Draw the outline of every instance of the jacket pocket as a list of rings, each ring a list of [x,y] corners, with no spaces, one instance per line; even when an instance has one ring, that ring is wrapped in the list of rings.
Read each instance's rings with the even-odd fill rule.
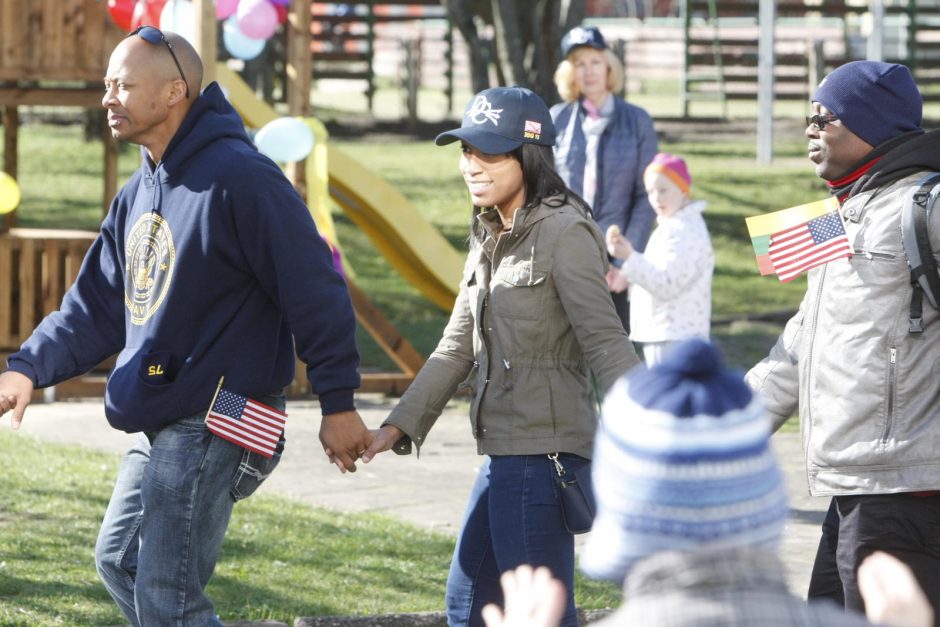
[[[531,320],[538,319],[541,313],[541,303],[546,284],[547,272],[538,268],[530,258],[513,262],[507,258],[497,269],[491,289],[491,301],[494,314],[507,318]]]
[[[181,400],[187,398],[191,385],[185,376],[186,369],[185,365],[178,369],[174,357],[166,351],[151,351],[136,349],[125,349],[119,356],[116,364],[108,379],[106,390],[105,406],[107,419],[114,428],[130,432],[157,430],[180,419]]]

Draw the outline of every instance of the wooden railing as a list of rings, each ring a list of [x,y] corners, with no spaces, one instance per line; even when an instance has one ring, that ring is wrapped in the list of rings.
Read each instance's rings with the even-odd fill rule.
[[[0,235],[0,350],[15,350],[29,335],[42,318],[58,308],[65,293],[77,275],[83,259],[97,233],[88,231],[29,229],[12,229],[7,233]]]
[[[85,255],[98,233],[87,231],[32,229],[12,229],[0,236],[0,360],[15,351],[45,316],[58,309],[66,291],[76,278]],[[423,363],[423,358],[384,318],[358,289],[351,287],[350,291],[359,321],[373,336],[402,369],[401,373],[364,374],[360,392],[402,393]],[[59,384],[46,398],[103,396],[107,371],[113,363],[113,357],[86,375]],[[295,377],[287,392],[292,399],[310,395],[305,365],[298,360]]]

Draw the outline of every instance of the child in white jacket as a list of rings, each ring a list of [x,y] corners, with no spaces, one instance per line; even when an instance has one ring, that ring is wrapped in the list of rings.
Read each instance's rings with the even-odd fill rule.
[[[657,215],[657,226],[651,236],[644,253],[636,251],[615,225],[606,232],[607,249],[614,258],[625,260],[619,273],[630,282],[630,338],[642,345],[644,357],[648,365],[658,363],[673,344],[691,337],[708,338],[710,333],[711,291],[714,256],[707,228],[702,216],[706,202],[690,200],[691,177],[683,158],[665,153],[658,153],[644,172],[644,183],[651,203]]]

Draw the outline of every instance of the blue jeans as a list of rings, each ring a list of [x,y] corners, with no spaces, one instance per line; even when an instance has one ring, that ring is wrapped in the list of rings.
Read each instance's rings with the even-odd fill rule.
[[[579,625],[574,603],[574,537],[564,527],[559,500],[553,478],[554,466],[547,456],[543,455],[490,456],[483,465],[472,490],[448,576],[446,595],[448,622],[450,626],[483,625],[481,610],[488,603],[504,604],[499,579],[501,574],[523,564],[549,567],[555,577],[564,584],[567,594],[567,606],[561,625],[566,627]],[[588,462],[577,455],[561,453],[558,457],[569,474]]]
[[[123,460],[112,496],[97,539],[95,556],[98,573],[111,596],[132,625],[221,625],[205,589],[217,562],[234,503],[250,495],[279,462],[283,439],[274,457],[267,459],[211,434],[204,425],[204,414],[199,414],[154,432],[142,433]]]

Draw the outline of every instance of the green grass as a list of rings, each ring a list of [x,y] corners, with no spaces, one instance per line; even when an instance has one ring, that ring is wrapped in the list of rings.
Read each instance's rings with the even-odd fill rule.
[[[347,514],[312,508],[263,493],[237,505],[209,593],[224,620],[270,619],[292,624],[296,616],[375,614],[442,610],[445,581],[454,539],[374,514]],[[98,580],[93,561],[94,542],[119,464],[119,457],[74,447],[47,443],[2,429],[0,433],[0,459],[13,460],[0,475],[0,625],[30,627],[41,625],[116,625],[125,621]],[[576,595],[578,605],[590,610],[618,605],[621,593],[615,586],[579,578]]]

